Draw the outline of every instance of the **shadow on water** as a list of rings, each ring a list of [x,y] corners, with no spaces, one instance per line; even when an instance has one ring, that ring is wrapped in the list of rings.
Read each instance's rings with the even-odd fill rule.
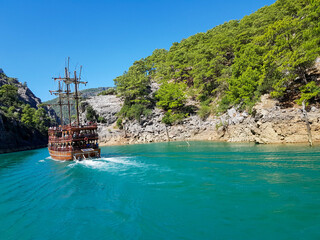
[[[29,159],[33,156],[36,155],[39,150],[29,150],[25,151],[22,151],[11,153],[0,154],[0,170],[3,169],[11,167],[23,163]]]

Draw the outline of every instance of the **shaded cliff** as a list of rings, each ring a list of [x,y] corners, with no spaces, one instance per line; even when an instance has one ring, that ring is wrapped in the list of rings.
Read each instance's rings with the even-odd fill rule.
[[[7,117],[0,112],[0,153],[4,153],[17,151],[28,150],[47,146],[47,136],[43,134],[38,130],[33,128],[29,128],[17,121],[11,118]]]
[[[26,83],[20,83],[17,79],[6,76],[2,70],[0,73],[0,153],[26,150],[35,148],[44,147],[47,145],[47,127],[58,120],[54,111],[50,110],[46,107],[41,105],[41,100],[33,94],[33,92],[28,88]]]

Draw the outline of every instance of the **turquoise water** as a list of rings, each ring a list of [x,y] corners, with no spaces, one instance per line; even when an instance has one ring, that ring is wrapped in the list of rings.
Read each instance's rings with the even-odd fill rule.
[[[102,159],[77,162],[61,162],[50,159],[46,149],[0,155],[0,240],[13,239],[320,239],[320,146],[310,148],[305,145],[264,145],[200,142],[176,142],[139,145],[102,147]]]

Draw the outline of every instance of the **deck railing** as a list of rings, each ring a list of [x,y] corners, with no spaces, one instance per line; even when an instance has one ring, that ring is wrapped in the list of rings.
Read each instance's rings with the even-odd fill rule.
[[[99,147],[98,145],[92,144],[88,146],[87,145],[77,146],[70,147],[72,146],[64,147],[59,147],[53,146],[47,147],[51,150],[56,151],[68,152],[76,150],[80,150],[82,149],[89,148],[98,149]]]
[[[67,136],[59,137],[53,136],[49,136],[49,142],[58,142],[75,141],[85,141],[86,137],[89,140],[96,139],[98,138],[98,134],[82,134],[84,135],[74,136],[69,135]]]
[[[63,148],[64,147],[56,147],[52,146],[48,148],[51,150],[56,151],[69,152],[73,151],[73,148],[71,146]]]
[[[47,130],[50,132],[60,132],[64,130],[64,131],[75,130],[83,130],[96,129],[97,127],[97,123],[90,123],[86,125],[79,125],[81,126],[73,125],[68,125],[57,127],[51,127]]]

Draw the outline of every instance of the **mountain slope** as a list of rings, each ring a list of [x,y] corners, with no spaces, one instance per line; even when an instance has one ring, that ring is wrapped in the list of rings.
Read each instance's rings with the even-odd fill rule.
[[[229,108],[233,106],[250,111],[262,94],[269,94],[281,104],[300,104],[304,101],[308,104],[316,104],[319,99],[320,88],[318,77],[307,72],[314,66],[316,58],[320,55],[320,28],[319,24],[320,12],[320,0],[279,0],[270,6],[263,7],[256,12],[239,20],[233,20],[216,27],[204,33],[199,33],[172,45],[169,51],[162,49],[156,49],[151,56],[137,61],[122,75],[115,79],[117,92],[125,99],[121,113],[122,117],[131,119],[144,113],[156,106],[162,109],[166,113],[163,120],[168,124],[174,124],[186,116],[196,112],[201,116],[206,117],[212,114],[224,112]],[[152,81],[161,84],[159,91],[155,95],[150,95]],[[194,107],[190,108],[186,106],[187,100],[195,101]]]
[[[57,119],[54,111],[50,110],[43,106],[41,108],[41,100],[35,96],[32,92],[26,85],[21,83],[17,80],[6,76],[2,70],[0,73],[0,153],[31,149],[46,146],[47,142],[47,127],[55,122]]]
[[[314,141],[320,141],[320,123],[319,119],[320,95],[320,0],[279,0],[270,6],[266,6],[240,20],[233,20],[216,27],[204,33],[199,33],[172,45],[169,51],[157,48],[152,55],[134,62],[132,66],[122,75],[115,79],[116,89],[119,98],[104,96],[96,97],[87,102],[97,114],[105,118],[107,123],[99,125],[100,142],[107,144],[132,143],[178,140],[218,140],[236,142],[279,143],[308,142],[311,135]],[[301,106],[303,102],[307,105],[308,120],[303,116]],[[81,116],[86,117],[86,111]],[[110,101],[115,104],[106,104]]]

